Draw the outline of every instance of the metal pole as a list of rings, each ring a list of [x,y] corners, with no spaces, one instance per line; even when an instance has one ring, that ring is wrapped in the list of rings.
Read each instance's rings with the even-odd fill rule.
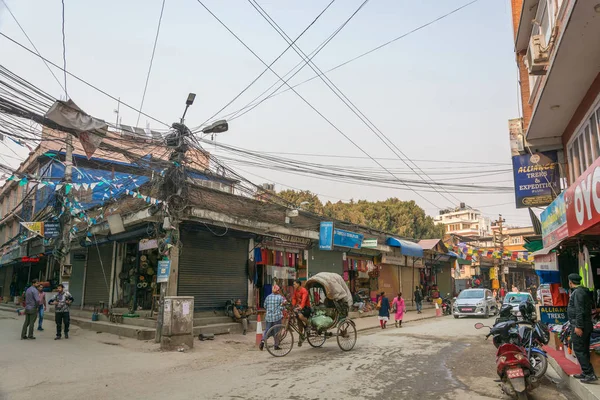
[[[157,318],[157,325],[155,339],[155,343],[160,343],[162,336],[162,329],[164,321],[164,300],[166,292],[167,285],[164,283],[160,283],[160,291],[159,310]]]

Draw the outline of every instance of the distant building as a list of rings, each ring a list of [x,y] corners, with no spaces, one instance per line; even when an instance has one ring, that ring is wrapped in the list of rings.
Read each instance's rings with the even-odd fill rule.
[[[439,225],[445,225],[445,234],[454,234],[467,237],[475,237],[491,235],[491,222],[489,218],[483,216],[480,211],[462,203],[456,209],[448,209],[440,210],[439,215],[434,217],[435,223]]]

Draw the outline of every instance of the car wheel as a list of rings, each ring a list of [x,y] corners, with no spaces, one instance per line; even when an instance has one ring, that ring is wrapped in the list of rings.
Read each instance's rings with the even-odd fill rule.
[[[456,319],[459,319],[459,316],[458,315],[454,315],[455,320]]]
[[[487,307],[484,314],[484,318],[488,319],[490,315],[489,312],[489,307]]]

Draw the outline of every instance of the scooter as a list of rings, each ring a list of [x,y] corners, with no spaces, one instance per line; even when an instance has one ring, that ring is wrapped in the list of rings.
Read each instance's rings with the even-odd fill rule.
[[[539,379],[535,376],[528,352],[524,348],[511,343],[505,343],[500,345],[496,353],[497,373],[501,380],[501,389],[508,395],[518,400],[526,400],[528,397],[528,392],[536,388],[539,384]],[[474,325],[476,329],[481,329],[487,327],[480,322]],[[486,341],[492,334],[490,326],[490,332],[486,337]]]
[[[451,315],[452,313],[452,304],[450,298],[450,294],[448,293],[446,298],[442,297],[442,302],[441,306],[442,310],[442,315]]]

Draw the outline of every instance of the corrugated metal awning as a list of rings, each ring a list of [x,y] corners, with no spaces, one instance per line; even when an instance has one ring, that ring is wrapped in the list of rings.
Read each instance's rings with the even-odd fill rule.
[[[415,257],[423,257],[424,253],[423,252],[423,248],[416,243],[392,237],[389,237],[386,242],[388,246],[400,248],[400,251],[403,255]]]

